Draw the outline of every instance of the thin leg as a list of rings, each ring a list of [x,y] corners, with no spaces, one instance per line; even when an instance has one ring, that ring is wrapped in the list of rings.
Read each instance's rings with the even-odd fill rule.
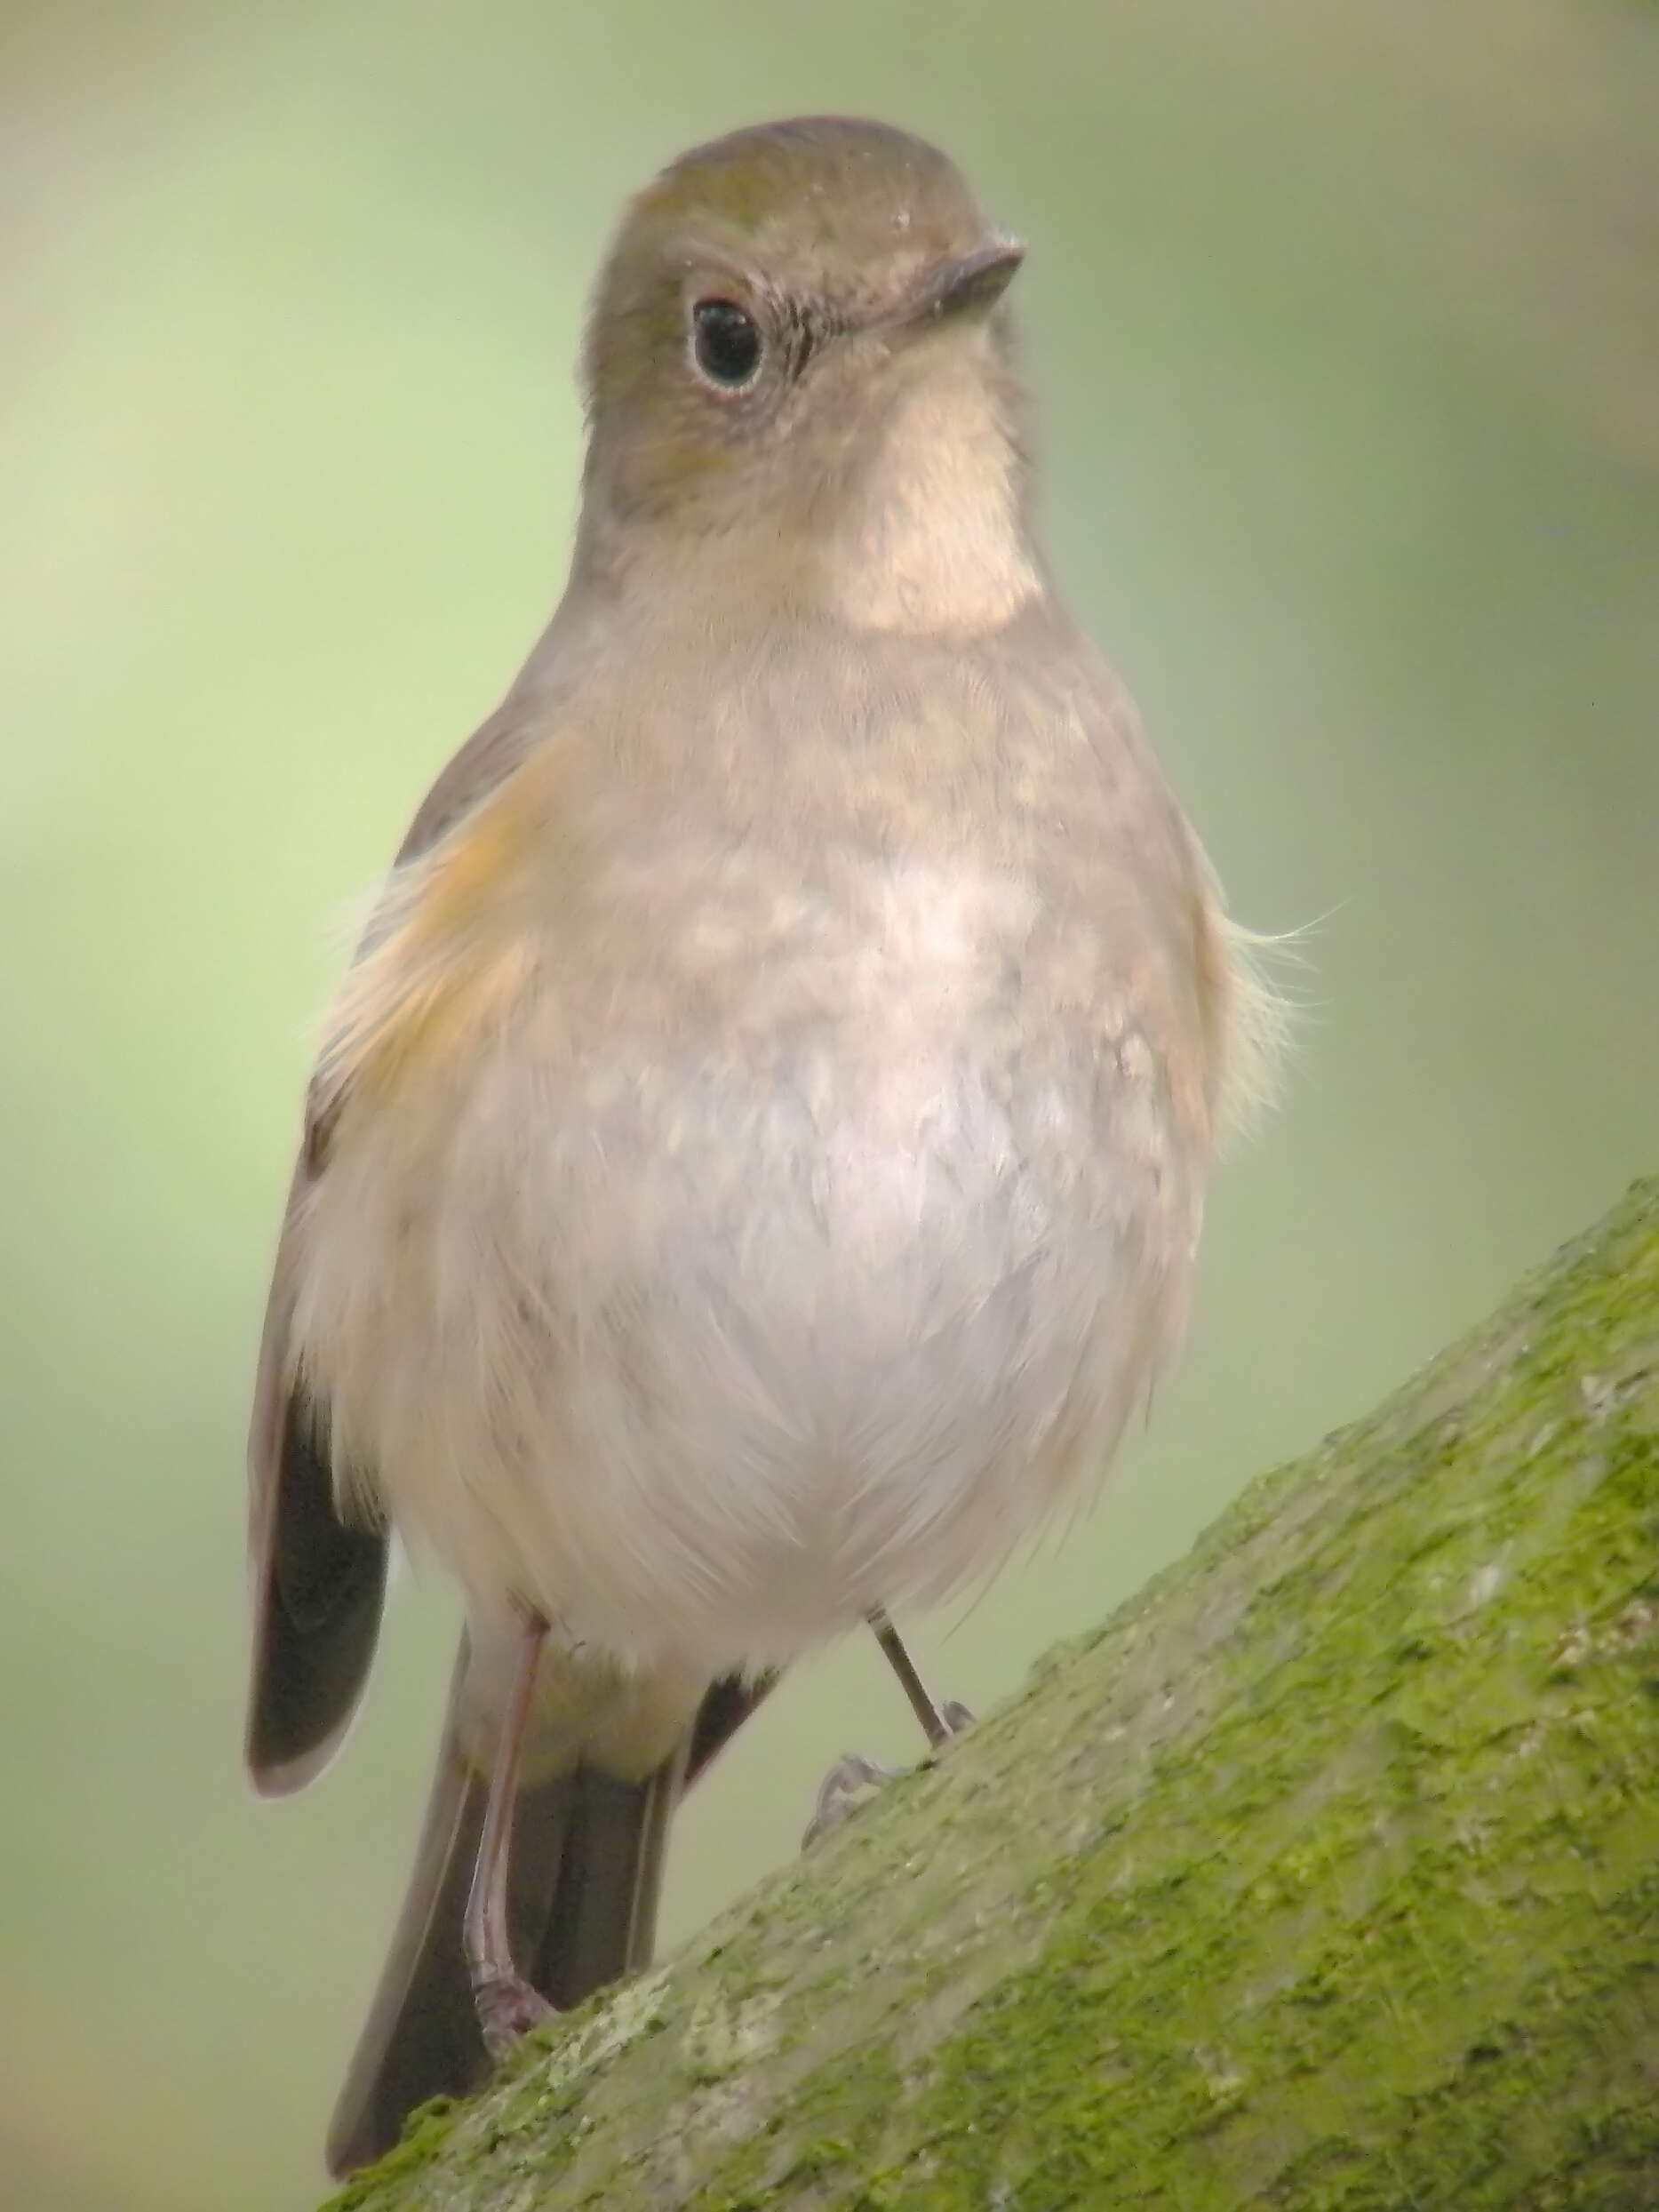
[[[972,1716],[966,1707],[953,1700],[940,1707],[928,1689],[896,1628],[882,1608],[873,1609],[866,1617],[932,1748],[937,1748],[971,1722]]]
[[[934,1751],[972,1724],[973,1714],[958,1701],[935,1702],[898,1633],[883,1609],[874,1609],[865,1617]],[[813,1816],[802,1840],[807,1849],[867,1801],[871,1793],[898,1772],[857,1754],[847,1754],[831,1769],[819,1791]]]
[[[484,1820],[463,1921],[463,1943],[482,2035],[491,2057],[499,2061],[526,2031],[554,2016],[554,2008],[516,1970],[512,1960],[506,1907],[509,1853],[522,1752],[548,1624],[538,1615],[526,1618],[520,1658],[502,1722],[491,1777]]]

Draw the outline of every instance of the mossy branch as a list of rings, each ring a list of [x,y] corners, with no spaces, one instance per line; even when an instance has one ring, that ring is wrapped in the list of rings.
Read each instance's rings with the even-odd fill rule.
[[[336,2200],[356,2212],[507,2212],[507,2208],[860,2208],[860,2212],[1280,2208],[1303,2212],[1649,2212],[1659,2204],[1659,1184],[1646,1186],[1376,1413],[1251,1489],[1193,1550],[1091,1637],[1048,1658],[1025,1692],[712,1928],[673,1962],[564,2022],[475,2104],[424,2115],[400,2149]]]

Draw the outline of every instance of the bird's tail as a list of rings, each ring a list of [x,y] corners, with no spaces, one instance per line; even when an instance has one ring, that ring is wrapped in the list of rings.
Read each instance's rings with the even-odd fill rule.
[[[410,2112],[435,2096],[466,2094],[490,2072],[463,1952],[462,1921],[483,1825],[488,1784],[462,1750],[457,1713],[469,1656],[465,1638],[454,1673],[437,1769],[407,1893],[384,1972],[333,2115],[326,2144],[330,2169],[340,2176],[371,2161],[395,2143]],[[574,2006],[598,1986],[650,1962],[667,1823],[682,1786],[690,1743],[641,1782],[624,1782],[583,1766],[522,1789],[515,1804],[508,1865],[508,1920],[514,1956],[526,1978],[557,2008]]]

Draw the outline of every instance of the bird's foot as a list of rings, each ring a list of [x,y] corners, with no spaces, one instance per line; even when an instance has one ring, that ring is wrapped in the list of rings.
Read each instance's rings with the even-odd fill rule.
[[[812,1817],[802,1836],[802,1850],[810,1849],[834,1828],[870,1802],[881,1785],[897,1777],[905,1769],[883,1765],[860,1754],[847,1754],[829,1771],[818,1791]],[[945,1730],[945,1743],[971,1727],[975,1715],[959,1701],[951,1700],[937,1708]]]
[[[860,1754],[845,1754],[826,1777],[817,1794],[814,1813],[802,1835],[802,1850],[807,1850],[866,1803],[881,1784],[896,1777],[903,1769],[880,1764]]]
[[[474,1980],[474,2000],[482,2036],[491,2060],[499,2064],[528,2032],[556,2017],[556,2008],[517,1974],[491,1973]]]

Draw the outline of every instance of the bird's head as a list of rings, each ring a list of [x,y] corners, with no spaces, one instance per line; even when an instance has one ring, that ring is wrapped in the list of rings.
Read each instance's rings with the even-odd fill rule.
[[[986,221],[956,168],[937,150],[898,131],[865,122],[813,117],[743,130],[683,156],[633,202],[598,280],[583,362],[590,432],[581,555],[590,570],[625,571],[635,560],[750,563],[757,592],[781,588],[880,627],[952,627],[1002,618],[1035,586],[1026,525],[1021,399],[1002,296],[1024,250]]]

